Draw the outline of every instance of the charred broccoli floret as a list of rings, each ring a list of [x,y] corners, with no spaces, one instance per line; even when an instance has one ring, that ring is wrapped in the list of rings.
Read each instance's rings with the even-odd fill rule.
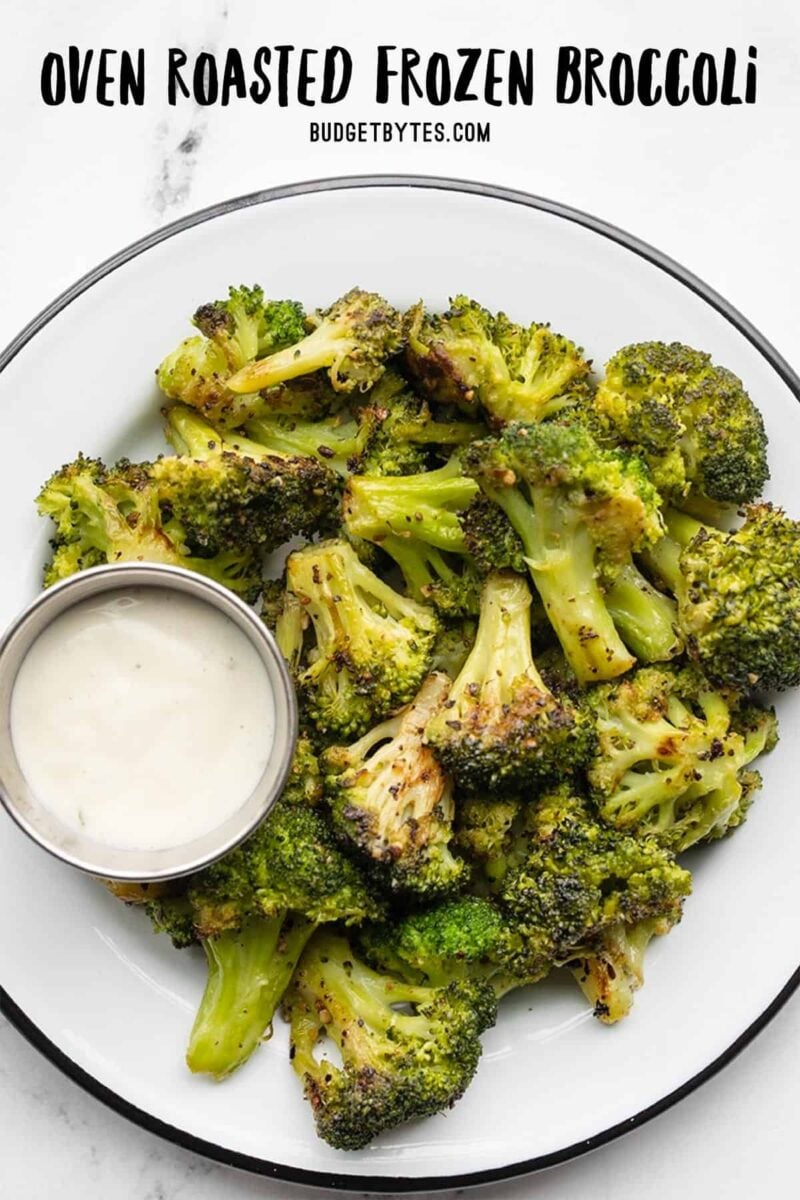
[[[338,850],[331,828],[320,814],[301,803],[290,793],[297,780],[245,844],[191,879],[188,892],[195,934],[202,939],[208,962],[208,983],[190,1037],[187,1059],[190,1069],[223,1078],[248,1058],[268,1028],[306,942],[318,924],[334,921],[359,922],[379,916],[381,909],[355,865]],[[300,772],[304,763],[295,758]]]
[[[191,409],[177,405],[167,412],[166,433],[178,456],[162,457],[149,469],[158,489],[160,502],[180,521],[191,544],[202,554],[245,545],[271,551],[296,536],[308,537],[329,530],[337,520],[340,500],[339,481],[328,467],[311,457],[272,452],[235,434],[223,440],[216,429]]]
[[[402,316],[378,295],[354,288],[325,311],[319,312],[309,319],[315,328],[301,340],[244,367],[228,380],[228,387],[237,394],[255,392],[316,371],[327,370],[334,390],[344,392],[368,390],[382,375],[387,359],[402,350],[403,340]]]
[[[605,1024],[614,1024],[629,1014],[634,1002],[634,993],[644,984],[644,963],[645,953],[653,937],[666,935],[681,916],[678,909],[675,915],[643,919],[631,924],[620,922],[605,927],[582,947],[579,956],[566,963],[584,994],[591,1004],[595,1016]]]
[[[477,611],[480,582],[467,552],[465,536],[458,515],[470,502],[478,489],[475,481],[463,475],[457,457],[437,470],[395,478],[359,475],[351,478],[346,488],[343,506],[345,525],[351,535],[377,544],[397,563],[403,574],[409,594],[420,601],[430,601],[446,615],[462,615]]]
[[[597,735],[596,751],[587,772],[602,819],[619,829],[655,837],[678,853],[701,840],[718,837],[743,819],[742,799],[752,799],[752,779],[744,786],[741,773],[757,755],[772,748],[777,737],[774,715],[753,705],[741,706],[736,696],[724,695],[692,668],[649,667],[640,669],[628,678],[593,689],[586,700],[595,716]]]
[[[487,496],[504,510],[523,544],[530,572],[567,658],[581,683],[611,678],[628,671],[635,661],[624,643],[610,613],[603,589],[630,561],[631,552],[657,540],[663,530],[658,497],[641,463],[614,451],[602,450],[584,428],[546,423],[538,426],[510,425],[500,438],[473,443],[465,455],[465,469],[477,479]],[[636,623],[640,626],[646,597],[637,595]],[[661,623],[659,612],[653,605],[653,624]],[[674,630],[668,621],[667,636],[674,643]]]
[[[241,423],[260,407],[258,395],[241,398],[228,389],[228,379],[250,362],[301,341],[305,334],[305,315],[301,305],[293,301],[267,301],[260,286],[230,288],[228,300],[206,303],[196,310],[193,319],[200,335],[187,338],[163,360],[156,372],[159,387],[169,399],[182,402],[200,410],[210,419],[228,425]]]
[[[583,382],[591,369],[580,348],[542,323],[524,327],[514,324],[502,312],[495,316],[462,294],[451,301],[450,309],[442,315],[427,315],[421,304],[408,315],[407,363],[413,378],[434,398],[444,404],[454,404],[471,414],[481,405],[492,423],[503,424],[510,421],[537,422],[570,404],[570,391]]]
[[[357,958],[347,940],[327,932],[318,934],[307,946],[283,1005],[291,1023],[292,1062],[305,1087],[320,1136],[336,1149],[353,1150],[364,1146],[376,1135],[414,1118],[431,1115],[451,1106],[463,1093],[475,1073],[481,1053],[480,1034],[495,1022],[496,1000],[492,989],[482,982],[458,981],[441,988],[413,985],[372,969]],[[319,1051],[320,1039],[330,1039],[338,1049],[341,1065]]]
[[[766,455],[767,440],[762,418],[737,376],[725,368],[714,364],[709,355],[678,343],[645,342],[624,347],[608,362],[595,399],[596,412],[609,437],[643,455],[651,470],[660,493],[678,503],[691,492],[711,501],[734,504],[753,501],[760,495],[769,476]]]
[[[532,658],[530,617],[531,593],[524,576],[498,572],[488,577],[483,588],[478,628],[474,647],[449,692],[446,703],[430,720],[425,736],[448,770],[467,791],[480,792],[483,788],[512,790],[567,775],[583,762],[590,751],[591,727],[570,701],[557,698],[544,684]]]
[[[730,533],[702,524],[683,513],[667,511],[667,535],[649,552],[648,561],[677,597],[679,616],[689,654],[716,683],[743,689],[782,690],[800,684],[800,524],[769,503],[745,507],[743,525]]]
[[[359,421],[369,425],[373,431],[358,469],[362,474],[390,476],[416,474],[427,470],[432,457],[447,456],[453,448],[465,445],[486,430],[482,423],[434,416],[427,402],[421,400],[410,391],[405,380],[393,370],[387,370],[366,398],[366,406],[358,411]]]
[[[534,819],[535,805],[517,796],[493,796],[479,795],[460,798],[456,816],[454,845],[473,867],[473,889],[480,895],[496,893],[510,870],[524,862],[530,840],[531,826]]]
[[[79,458],[56,473],[45,484],[36,502],[40,513],[52,518],[56,526],[52,557],[44,572],[45,587],[84,569],[105,563],[144,561],[174,565],[199,572],[231,589],[251,603],[257,599],[262,587],[261,564],[250,545],[227,546],[216,553],[199,553],[184,525],[162,504],[159,488],[152,475],[152,464],[135,465],[124,462],[109,470],[98,461]]]
[[[428,896],[452,890],[465,881],[466,865],[450,851],[454,805],[451,781],[423,741],[426,724],[440,710],[451,684],[448,676],[429,675],[413,703],[363,736],[350,747],[331,747],[323,756],[326,789],[336,828],[365,854],[382,866],[393,888]]]
[[[359,735],[398,706],[412,700],[428,671],[439,622],[431,609],[400,595],[362,564],[352,547],[342,540],[314,544],[292,554],[287,563],[287,585],[302,607],[314,642],[303,658],[297,681],[306,711],[322,733],[338,736]]]
[[[629,927],[645,920],[666,919],[673,924],[679,917],[684,899],[691,889],[691,875],[676,863],[672,854],[653,837],[635,838],[606,827],[593,818],[586,803],[563,786],[538,801],[528,823],[525,858],[505,874],[497,898],[524,941],[529,958],[551,964],[569,962],[582,955],[580,948],[592,943],[604,930],[622,923]]]

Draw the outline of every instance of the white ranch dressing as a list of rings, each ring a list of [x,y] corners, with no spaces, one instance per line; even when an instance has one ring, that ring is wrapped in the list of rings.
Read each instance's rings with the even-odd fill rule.
[[[258,783],[273,749],[276,704],[267,672],[253,643],[225,614],[201,599],[163,587],[128,588],[81,601],[55,618],[33,644],[19,668],[11,699],[11,735],[19,765],[38,802],[71,828],[117,849],[163,849],[179,846],[214,830],[240,807]]]

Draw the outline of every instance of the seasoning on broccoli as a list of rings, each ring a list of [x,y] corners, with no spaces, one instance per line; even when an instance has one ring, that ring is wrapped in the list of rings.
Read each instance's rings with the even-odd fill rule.
[[[347,541],[337,540],[308,546],[290,555],[287,565],[287,585],[304,609],[313,643],[305,655],[297,679],[303,706],[321,733],[336,736],[358,736],[393,709],[412,700],[428,671],[439,623],[431,609],[397,593],[365,566]]]
[[[537,426],[512,425],[498,438],[473,443],[464,456],[466,470],[477,479],[487,496],[503,509],[523,543],[528,567],[568,661],[582,683],[614,677],[630,669],[635,660],[620,635],[607,604],[603,589],[630,560],[631,553],[657,540],[663,530],[658,497],[641,464],[614,451],[602,450],[587,431],[580,427],[545,423]],[[639,624],[646,596],[638,595],[636,620]],[[652,606],[654,623],[660,620],[656,606]],[[671,624],[667,631],[671,643],[675,640]]]
[[[193,322],[200,333],[184,340],[163,360],[156,372],[158,384],[165,396],[196,408],[209,419],[227,425],[241,424],[260,407],[258,395],[239,397],[228,386],[229,379],[253,360],[287,347],[301,340],[305,334],[305,316],[302,306],[294,301],[268,301],[260,286],[251,287],[230,287],[228,299],[204,304],[195,311]]]
[[[592,689],[586,701],[595,715],[597,734],[596,751],[589,764],[588,775],[602,820],[624,831],[655,837],[679,853],[698,841],[717,838],[742,822],[746,805],[752,800],[754,779],[750,773],[744,781],[741,774],[759,754],[771,750],[778,738],[774,714],[718,690],[693,668],[653,667],[641,668],[627,678]]]
[[[320,1136],[336,1149],[353,1150],[367,1145],[378,1134],[414,1118],[428,1116],[454,1105],[475,1075],[481,1053],[480,1034],[495,1022],[497,1000],[489,984],[460,980],[441,987],[413,985],[368,967],[354,952],[347,939],[326,931],[317,934],[305,951],[284,1002],[284,1010],[291,1023],[291,1058],[295,1070],[302,1080]],[[336,1046],[336,1056],[324,1054],[328,1040]]]
[[[450,849],[454,811],[452,782],[424,742],[425,727],[440,709],[451,685],[448,676],[430,675],[411,704],[370,731],[349,747],[332,747],[322,755],[326,789],[335,825],[340,833],[380,866],[392,888],[426,897],[452,890],[466,881],[466,865]]]
[[[514,790],[568,775],[586,759],[591,745],[591,727],[570,701],[558,698],[547,688],[537,670],[532,656],[530,617],[531,593],[525,578],[509,572],[490,575],[483,588],[478,629],[473,649],[449,692],[446,703],[430,720],[425,737],[459,785],[472,792],[488,789]]]
[[[759,497],[769,476],[766,454],[767,440],[762,418],[740,381],[731,371],[713,363],[710,355],[678,343],[646,342],[623,347],[606,364],[605,377],[596,391],[595,408],[607,437],[645,457],[657,489],[674,504],[691,495],[703,501],[726,504],[748,503]]]
[[[583,386],[590,369],[580,348],[542,323],[525,327],[514,324],[502,313],[494,315],[464,295],[457,296],[445,314],[427,315],[421,304],[409,314],[407,361],[410,372],[420,387],[442,404],[454,404],[470,414],[482,407],[492,423],[501,425],[509,421],[536,422],[555,413],[572,401],[572,391]]]
[[[344,392],[365,391],[374,385],[385,370],[386,360],[401,350],[404,342],[402,316],[380,296],[354,288],[327,309],[313,315],[309,320],[314,329],[300,340],[245,366],[226,382],[230,390],[238,394],[255,392],[316,371],[327,370],[333,389]]]

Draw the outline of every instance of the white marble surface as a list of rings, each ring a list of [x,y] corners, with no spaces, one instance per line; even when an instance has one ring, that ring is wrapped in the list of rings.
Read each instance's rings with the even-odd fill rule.
[[[4,343],[54,295],[107,255],[156,226],[209,203],[268,185],[313,177],[384,170],[465,176],[524,188],[595,212],[673,254],[739,306],[797,367],[798,289],[800,147],[797,140],[800,16],[792,0],[674,1],[655,10],[620,0],[527,3],[522,0],[460,0],[457,24],[450,23],[453,4],[408,0],[390,15],[366,0],[335,6],[316,0],[278,12],[246,0],[148,0],[110,6],[87,0],[31,5],[28,0],[6,0],[0,66],[0,343]],[[493,119],[490,146],[309,146],[305,128],[314,112],[251,107],[167,109],[157,68],[166,46],[249,48],[288,41],[298,45],[346,44],[360,62],[382,41],[430,49],[465,45],[536,45],[543,65],[534,112],[476,109],[467,116]],[[795,999],[735,1064],[671,1112],[613,1146],[537,1178],[484,1190],[495,1198],[678,1197],[688,1200],[723,1192],[732,1200],[760,1194],[766,1183],[777,1198],[797,1194],[792,1181],[800,1108],[800,1004]],[[155,1139],[106,1110],[54,1070],[0,1018],[0,1196],[4,1199],[207,1200],[284,1196],[290,1188],[219,1168]],[[567,41],[606,47],[759,45],[760,101],[753,109],[664,110],[556,109],[548,102],[552,48]],[[145,109],[44,108],[38,97],[39,63],[44,52],[71,44],[147,49],[153,72]],[[399,111],[376,114],[365,82],[335,116],[345,118],[398,117]]]

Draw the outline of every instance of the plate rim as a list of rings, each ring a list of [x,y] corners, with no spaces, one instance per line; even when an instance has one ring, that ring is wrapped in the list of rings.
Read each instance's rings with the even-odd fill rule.
[[[367,1193],[430,1192],[477,1186],[522,1176],[564,1163],[600,1147],[641,1126],[682,1100],[725,1067],[762,1031],[800,985],[800,965],[768,1006],[720,1055],[684,1083],[637,1114],[572,1145],[533,1158],[473,1172],[425,1177],[380,1174],[374,1176],[312,1170],[270,1161],[217,1145],[156,1117],[125,1099],[80,1066],[43,1033],[0,984],[0,1012],[19,1033],[60,1071],[101,1102],[140,1127],[172,1143],[224,1165],[292,1183],[337,1190]],[[677,280],[708,303],[757,349],[800,402],[800,377],[766,337],[743,314],[695,274],[648,243],[606,221],[584,211],[529,192],[473,180],[432,175],[377,173],[311,179],[259,190],[197,209],[147,234],[106,259],[69,286],[27,324],[0,354],[0,373],[41,329],[81,294],[121,266],[165,240],[205,222],[245,208],[299,196],[334,191],[373,188],[417,188],[472,195],[522,205],[577,224],[628,249]]]

